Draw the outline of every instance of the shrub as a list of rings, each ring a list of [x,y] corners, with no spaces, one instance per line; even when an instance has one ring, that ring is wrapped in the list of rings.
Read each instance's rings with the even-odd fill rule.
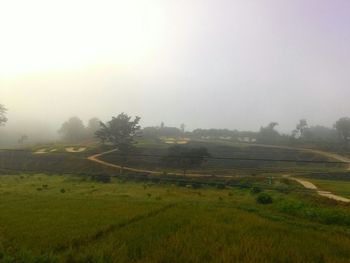
[[[257,194],[262,192],[261,188],[256,186],[255,186],[251,189],[251,193],[253,194]]]
[[[272,197],[269,194],[265,193],[260,193],[257,197],[256,199],[257,203],[262,204],[271,204],[273,201]]]
[[[61,193],[65,193],[67,191],[63,188],[61,189],[60,190]]]

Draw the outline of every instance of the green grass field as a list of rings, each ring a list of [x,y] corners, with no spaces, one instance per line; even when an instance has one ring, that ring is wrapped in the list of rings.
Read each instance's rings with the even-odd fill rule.
[[[350,207],[302,191],[288,194],[275,191],[267,191],[273,197],[274,203],[267,205],[257,204],[250,189],[231,188],[221,189],[210,187],[195,189],[191,187],[179,187],[173,184],[138,183],[113,179],[111,183],[99,183],[82,176],[66,175],[18,174],[18,175],[0,175],[0,262],[245,262],[349,262],[350,254]]]

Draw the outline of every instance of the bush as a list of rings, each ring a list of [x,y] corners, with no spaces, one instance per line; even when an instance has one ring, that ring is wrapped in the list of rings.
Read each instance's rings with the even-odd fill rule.
[[[257,197],[256,199],[257,203],[262,204],[271,204],[273,201],[272,197],[269,194],[265,193],[260,193]]]
[[[257,194],[262,192],[261,188],[256,186],[255,186],[251,189],[251,193],[253,194]]]
[[[66,191],[63,187],[60,191],[61,193],[65,193]]]

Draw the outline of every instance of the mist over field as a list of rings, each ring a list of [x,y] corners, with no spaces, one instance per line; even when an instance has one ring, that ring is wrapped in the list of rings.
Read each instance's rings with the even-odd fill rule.
[[[344,0],[328,1],[324,0],[296,1],[231,1],[227,0],[181,1],[104,1],[87,3],[83,1],[62,1],[51,4],[46,1],[8,1],[0,4],[0,28],[3,33],[0,55],[0,102],[9,109],[7,129],[13,129],[25,123],[40,123],[55,132],[65,120],[72,116],[78,116],[86,121],[93,116],[105,120],[121,112],[141,116],[142,126],[154,126],[163,121],[168,125],[179,127],[183,122],[189,130],[197,128],[224,128],[255,131],[272,121],[278,122],[280,131],[290,133],[299,119],[304,118],[310,123],[332,127],[337,119],[349,115],[350,49],[349,13],[350,3]]]
[[[86,263],[150,263],[159,262],[202,263],[307,262],[350,263],[350,0],[8,0],[0,1],[0,263]]]

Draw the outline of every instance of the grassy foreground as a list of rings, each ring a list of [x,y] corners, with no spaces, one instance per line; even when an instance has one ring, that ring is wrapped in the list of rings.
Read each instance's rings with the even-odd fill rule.
[[[256,204],[256,196],[248,189],[233,188],[229,189],[179,187],[171,184],[136,183],[114,180],[110,183],[104,184],[89,180],[84,177],[68,176],[24,175],[0,175],[0,262],[244,262],[349,262],[350,254],[350,207],[303,193],[289,193],[269,192],[275,202],[269,205]]]

